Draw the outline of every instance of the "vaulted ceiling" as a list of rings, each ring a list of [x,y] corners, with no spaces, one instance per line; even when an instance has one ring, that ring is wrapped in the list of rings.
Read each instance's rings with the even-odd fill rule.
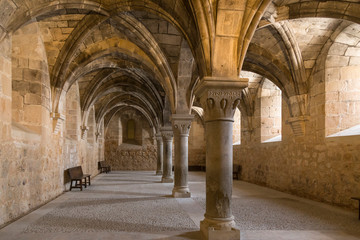
[[[239,77],[241,71],[248,71],[242,75],[250,78],[249,89],[244,90],[249,99],[243,102],[251,108],[251,94],[255,94],[260,78],[267,78],[276,84],[287,97],[307,93],[311,81],[310,77],[325,51],[329,49],[335,38],[346,29],[349,35],[359,35],[360,13],[360,4],[358,0],[336,1],[280,0],[267,1],[253,0],[244,1],[198,0],[167,0],[79,1],[44,1],[0,0],[0,40],[31,21],[38,22],[45,46],[52,90],[53,111],[57,110],[61,101],[61,96],[69,90],[73,83],[78,82],[83,122],[86,126],[89,109],[94,106],[97,123],[106,122],[118,111],[126,107],[138,109],[156,127],[164,123],[164,111],[175,113],[181,109],[190,109],[193,99],[193,89],[197,82],[204,76],[237,71]],[[227,51],[216,44],[231,35],[238,43],[230,62],[232,66],[221,68],[221,57],[218,52]],[[242,11],[244,15],[241,19],[235,11]],[[230,30],[222,26],[234,25]],[[229,9],[229,5],[233,4],[234,9]],[[360,46],[357,41],[353,46]]]

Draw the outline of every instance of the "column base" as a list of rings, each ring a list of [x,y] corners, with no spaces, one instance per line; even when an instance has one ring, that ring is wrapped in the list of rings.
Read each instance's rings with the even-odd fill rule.
[[[191,195],[190,191],[188,187],[174,187],[174,189],[172,191],[172,196],[175,198],[190,198],[191,196]]]
[[[163,175],[163,172],[161,171],[156,171],[156,175]]]
[[[203,240],[240,240],[240,230],[236,229],[235,227],[235,223],[233,219],[234,218],[215,220],[217,219],[209,219],[205,218],[204,220],[200,222],[200,226],[201,238]]]
[[[163,177],[162,179],[162,183],[173,183],[173,178],[171,177]]]

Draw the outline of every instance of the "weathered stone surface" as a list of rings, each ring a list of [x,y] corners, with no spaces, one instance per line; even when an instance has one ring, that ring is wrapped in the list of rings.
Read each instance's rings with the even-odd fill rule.
[[[135,110],[128,110],[120,113],[112,119],[106,131],[105,140],[105,158],[109,163],[113,170],[156,170],[157,162],[157,153],[156,146],[153,142],[149,140],[149,127],[144,127],[148,124],[141,116],[137,115]],[[135,122],[135,134],[134,139],[129,139],[126,125],[127,121],[133,119]],[[120,126],[119,122],[122,122]]]
[[[80,164],[86,173],[98,174],[97,161],[106,159],[114,170],[155,170],[157,150],[154,141],[154,134],[167,124],[171,114],[190,114],[191,107],[202,104],[206,115],[199,113],[192,125],[189,138],[189,166],[205,166],[205,140],[214,145],[208,149],[210,185],[224,191],[226,196],[208,197],[207,202],[217,202],[215,216],[230,215],[231,160],[220,166],[223,155],[229,161],[233,143],[237,163],[243,164],[243,176],[245,180],[338,205],[354,207],[348,198],[359,192],[358,137],[338,136],[360,123],[360,83],[359,78],[360,50],[359,1],[307,1],[289,0],[268,2],[242,1],[192,1],[191,6],[185,1],[79,1],[27,1],[24,5],[16,1],[1,0],[0,8],[0,225],[59,195],[67,186],[66,169]],[[241,91],[245,83],[228,88],[228,79],[236,80],[245,70],[261,74],[252,78],[247,89]],[[196,92],[206,75],[221,81],[215,89]],[[204,92],[208,95],[199,102],[193,93],[203,96]],[[282,142],[260,143],[275,138]],[[235,114],[232,134],[229,124]],[[210,122],[223,121],[222,128]],[[169,139],[166,148],[170,151],[172,144]],[[180,174],[185,173],[186,167],[183,163]],[[180,193],[188,193],[182,184]],[[214,181],[219,174],[224,178]],[[209,213],[215,213],[214,209],[207,209]],[[171,166],[166,170],[171,175]],[[209,126],[204,128],[205,120]]]

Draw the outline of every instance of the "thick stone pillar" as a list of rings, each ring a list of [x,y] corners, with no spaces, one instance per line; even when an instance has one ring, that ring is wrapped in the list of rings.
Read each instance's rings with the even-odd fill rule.
[[[163,173],[163,139],[161,133],[157,133],[156,135],[157,147],[157,166],[156,175],[162,175]]]
[[[172,127],[161,127],[161,132],[164,144],[163,151],[163,171],[162,182],[165,183],[171,183],[173,182],[172,169],[172,148],[173,134]]]
[[[191,122],[194,117],[193,115],[185,114],[173,114],[172,116],[173,128],[174,132],[175,150],[175,164],[174,173],[175,177],[174,186],[172,193],[173,197],[178,198],[187,198],[192,197],[188,185],[188,138],[191,125]]]
[[[235,224],[231,209],[232,187],[232,175],[233,153],[232,138],[233,118],[236,108],[240,102],[241,94],[241,90],[247,86],[248,79],[234,78],[236,79],[223,78],[205,77],[198,86],[195,91],[196,96],[200,98],[200,102],[204,110],[205,129],[206,139],[206,209],[205,218],[200,224],[201,235],[203,239],[212,239],[216,236],[221,236],[221,239],[240,239],[240,234],[239,230],[234,229]]]

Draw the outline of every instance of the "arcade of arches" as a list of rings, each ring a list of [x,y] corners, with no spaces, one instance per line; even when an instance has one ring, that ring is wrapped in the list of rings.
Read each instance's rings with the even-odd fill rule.
[[[241,179],[250,182],[311,199],[349,208],[357,207],[350,197],[360,193],[360,4],[358,0],[330,1],[286,0],[108,0],[104,1],[62,0],[55,1],[33,0],[0,0],[0,225],[5,224],[56,197],[69,187],[63,173],[66,169],[79,165],[93,176],[99,173],[97,161],[107,160],[114,170],[152,170],[162,176],[162,182],[174,182],[172,196],[177,197],[192,197],[187,181],[188,167],[206,166],[206,212],[200,227],[203,236],[208,237],[208,227],[223,231],[234,231],[231,210],[232,164],[242,165]]]

